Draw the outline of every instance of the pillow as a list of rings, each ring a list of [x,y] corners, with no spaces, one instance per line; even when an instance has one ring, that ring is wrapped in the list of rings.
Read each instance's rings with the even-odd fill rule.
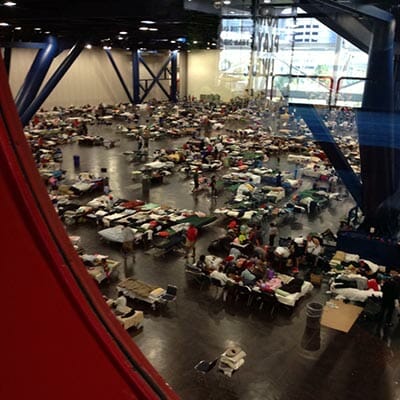
[[[365,262],[368,266],[370,269],[372,274],[376,273],[379,269],[379,266],[371,261],[370,260],[362,259],[363,260],[359,260]]]
[[[157,288],[152,291],[151,291],[149,295],[153,297],[158,297],[162,295],[165,291],[165,290],[161,288]]]
[[[335,260],[337,260],[341,262],[345,260],[346,253],[342,251],[336,251],[336,252],[333,258]]]
[[[369,279],[367,283],[368,285],[368,289],[373,289],[375,291],[379,291],[379,287],[377,282],[376,279],[370,279],[370,281]]]
[[[281,296],[286,297],[290,295],[291,294],[281,289],[276,289],[275,293]]]
[[[353,262],[358,263],[360,258],[358,254],[355,254],[347,253],[346,252],[344,261],[347,262]]]

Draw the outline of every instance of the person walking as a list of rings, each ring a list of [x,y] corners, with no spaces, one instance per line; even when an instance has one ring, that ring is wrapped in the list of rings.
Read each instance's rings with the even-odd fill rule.
[[[211,197],[217,197],[216,182],[216,177],[214,174],[211,178],[210,186],[211,190]]]
[[[196,251],[195,247],[198,235],[198,230],[194,225],[190,224],[186,232],[186,244],[185,242],[186,251],[185,258],[188,259],[190,251],[192,250],[193,263],[194,261],[195,263],[195,255]]]
[[[194,171],[193,175],[193,179],[194,187],[193,192],[197,192],[199,189],[199,175],[197,167]]]
[[[400,279],[397,275],[396,277],[392,277],[385,281],[382,287],[382,303],[380,315],[380,320],[381,324],[385,321],[385,325],[389,327],[393,326],[392,319],[394,310],[396,306],[399,302],[399,296],[400,292],[399,279]]]
[[[270,223],[269,234],[269,246],[272,247],[274,246],[275,238],[276,237],[278,233],[278,229],[275,223],[271,222],[273,223]]]
[[[122,254],[123,254],[125,266],[127,263],[128,257],[131,256],[132,258],[132,263],[135,263],[134,242],[135,237],[133,232],[132,229],[127,225],[129,224],[124,224],[122,230]]]

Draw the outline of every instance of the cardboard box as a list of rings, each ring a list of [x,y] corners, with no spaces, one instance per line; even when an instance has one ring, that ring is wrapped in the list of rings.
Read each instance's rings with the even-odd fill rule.
[[[321,286],[322,282],[322,274],[319,274],[311,273],[310,277],[310,281],[313,285],[317,286]]]

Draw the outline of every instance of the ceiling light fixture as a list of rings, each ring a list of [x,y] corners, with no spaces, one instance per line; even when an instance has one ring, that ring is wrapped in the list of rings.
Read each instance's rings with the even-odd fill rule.
[[[118,36],[117,38],[118,40],[122,40],[125,38],[121,36]]]
[[[103,46],[103,49],[106,50],[110,50],[113,48],[110,46]]]
[[[6,27],[10,25],[9,24],[5,22],[0,22],[0,26]]]
[[[149,31],[158,31],[158,28],[149,28]]]
[[[198,44],[198,42],[199,41],[195,40],[194,39],[193,44]]]
[[[11,1],[7,1],[2,4],[5,6],[12,7],[16,5],[16,3]]]
[[[50,34],[52,32],[48,31],[45,31],[45,34]]]
[[[17,30],[22,30],[22,27],[18,26],[13,29]]]
[[[139,22],[142,22],[140,23],[147,24],[155,24],[155,21],[149,20],[143,20]]]
[[[129,33],[126,31],[120,31],[119,34],[122,35],[126,35]]]
[[[90,44],[86,44],[85,47],[87,49],[92,49],[92,45]]]
[[[37,27],[33,29],[36,31],[41,31],[41,28]]]
[[[229,0],[224,0],[223,3],[225,5],[230,5],[231,3],[231,1]]]
[[[170,43],[176,43],[176,41],[175,40],[171,40]]]
[[[138,28],[140,29],[138,30],[145,31],[149,30],[149,28],[144,26],[143,26]]]

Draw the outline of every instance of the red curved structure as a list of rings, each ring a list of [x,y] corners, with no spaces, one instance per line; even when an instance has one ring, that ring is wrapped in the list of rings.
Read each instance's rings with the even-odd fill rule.
[[[0,335],[2,362],[2,374],[0,386],[0,398],[9,400],[16,399],[66,400],[77,399],[116,400],[131,399],[179,399],[176,395],[150,364],[117,321],[77,255],[50,201],[35,165],[12,98],[4,65],[0,57],[0,184],[1,190],[0,213],[2,220],[0,226],[2,295],[6,302],[2,309],[2,321]]]

